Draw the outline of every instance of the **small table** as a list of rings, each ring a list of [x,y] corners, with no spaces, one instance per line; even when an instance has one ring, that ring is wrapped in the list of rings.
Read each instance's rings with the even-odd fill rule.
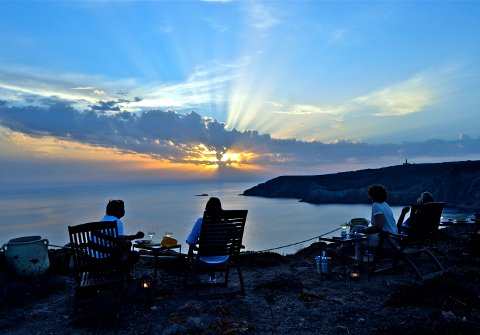
[[[333,237],[319,237],[319,241],[322,241],[334,243],[339,243],[342,245],[342,249],[344,249],[345,244],[350,243],[359,243],[363,241],[367,241],[367,250],[369,247],[369,240],[368,236],[363,234],[361,235],[355,234],[357,235],[351,235],[353,236],[348,235],[344,238],[335,236]],[[345,286],[347,283],[347,265],[344,265]],[[367,278],[369,281],[369,259],[370,257],[368,255],[367,260]]]
[[[179,249],[179,251],[178,255],[181,255],[181,245],[168,246],[158,245],[152,245],[135,243],[134,246],[136,248],[150,251],[154,257],[154,278],[156,282],[158,278],[158,260],[160,257],[171,258],[176,258],[180,256],[170,256],[168,255],[162,256],[161,253],[168,250]]]

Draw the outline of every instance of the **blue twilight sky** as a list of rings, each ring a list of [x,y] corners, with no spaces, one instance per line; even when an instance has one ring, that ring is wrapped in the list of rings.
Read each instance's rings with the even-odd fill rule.
[[[0,6],[0,171],[4,182],[59,181],[118,178],[155,179],[272,177],[281,174],[314,174],[399,164],[407,160],[418,163],[480,158],[480,123],[478,115],[480,80],[480,1],[199,1],[41,1],[1,0]]]

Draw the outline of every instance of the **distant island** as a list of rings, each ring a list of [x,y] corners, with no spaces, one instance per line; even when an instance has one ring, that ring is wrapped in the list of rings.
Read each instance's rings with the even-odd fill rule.
[[[480,210],[480,161],[460,161],[454,162],[415,164],[406,163],[401,165],[375,169],[368,169],[330,174],[309,176],[280,176],[244,191],[242,195],[278,198],[294,198],[304,202],[319,204],[355,204],[370,203],[367,194],[368,187],[374,184],[381,184],[387,187],[389,191],[388,203],[392,205],[406,205],[414,203],[422,191],[430,191],[434,196],[436,200],[445,202],[447,207],[453,207],[471,210]]]

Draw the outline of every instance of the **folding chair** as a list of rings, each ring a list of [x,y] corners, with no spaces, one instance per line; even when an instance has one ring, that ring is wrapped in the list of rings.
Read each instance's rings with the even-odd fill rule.
[[[407,229],[407,234],[395,234],[384,232],[380,233],[380,240],[375,252],[370,271],[371,275],[387,269],[396,267],[398,260],[402,259],[413,269],[420,280],[427,280],[446,272],[432,250],[436,242],[436,235],[440,221],[444,204],[441,202],[433,202],[412,206],[411,210],[410,223]],[[389,246],[393,255],[393,262],[391,266],[377,270],[376,268],[379,262],[387,252],[385,244]]]

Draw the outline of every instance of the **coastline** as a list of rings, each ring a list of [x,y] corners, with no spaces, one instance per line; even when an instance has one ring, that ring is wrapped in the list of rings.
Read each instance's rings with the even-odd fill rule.
[[[277,177],[264,182],[244,191],[245,196],[260,196],[272,198],[289,198],[313,204],[360,204],[368,202],[366,195],[368,187],[375,184],[383,184],[388,190],[388,204],[395,206],[404,206],[415,202],[419,194],[427,190],[433,194],[435,199],[446,203],[448,207],[474,211],[480,209],[480,196],[477,190],[477,181],[480,176],[480,160],[435,163],[405,164],[373,169],[367,169],[319,175],[297,176],[293,175]]]

